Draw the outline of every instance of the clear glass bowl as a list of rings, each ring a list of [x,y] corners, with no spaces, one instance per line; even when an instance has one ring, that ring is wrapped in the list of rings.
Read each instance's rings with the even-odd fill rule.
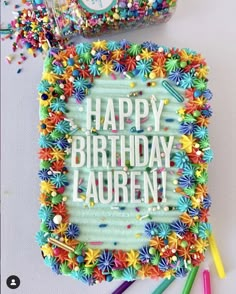
[[[46,0],[46,4],[50,12],[50,16],[54,18],[60,35],[63,37],[68,37],[77,34],[81,35],[84,37],[93,37],[101,35],[108,32],[127,31],[155,24],[166,22],[170,19],[176,8],[177,0]]]

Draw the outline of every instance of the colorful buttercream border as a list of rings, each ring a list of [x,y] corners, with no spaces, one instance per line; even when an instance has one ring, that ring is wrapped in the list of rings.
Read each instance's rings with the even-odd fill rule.
[[[212,114],[209,101],[212,97],[211,91],[207,89],[208,66],[202,56],[188,49],[167,48],[150,42],[145,42],[140,45],[123,40],[119,41],[98,41],[91,43],[80,43],[76,46],[72,45],[65,50],[51,49],[45,61],[43,76],[38,88],[40,105],[40,149],[39,153],[40,163],[39,175],[41,182],[40,206],[39,215],[41,222],[40,230],[36,235],[37,242],[41,248],[46,265],[52,268],[55,273],[67,275],[91,285],[105,280],[122,279],[128,281],[141,278],[148,278],[184,277],[192,267],[200,264],[204,259],[204,254],[208,246],[208,238],[211,232],[211,227],[208,221],[208,214],[211,203],[206,184],[208,179],[207,167],[213,156],[209,142],[208,129],[209,119]],[[86,98],[95,78],[101,75],[122,75],[126,78],[138,76],[145,81],[151,81],[156,78],[168,78],[168,82],[162,84],[177,101],[182,99],[172,85],[185,89],[186,104],[178,110],[180,121],[180,149],[175,155],[173,161],[178,170],[179,177],[176,192],[182,195],[179,199],[177,208],[181,213],[180,218],[170,224],[166,224],[147,221],[143,228],[144,234],[150,238],[149,244],[137,250],[124,251],[120,250],[110,250],[90,249],[86,243],[78,241],[80,230],[77,224],[70,223],[70,218],[68,214],[66,204],[67,169],[65,165],[65,160],[69,155],[69,151],[71,144],[71,125],[66,118],[67,114],[66,104],[69,99],[76,99],[79,104]]]

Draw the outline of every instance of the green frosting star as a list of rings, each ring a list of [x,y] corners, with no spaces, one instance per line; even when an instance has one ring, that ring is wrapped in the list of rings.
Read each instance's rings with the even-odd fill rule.
[[[209,147],[210,146],[209,141],[209,137],[205,137],[205,138],[200,140],[199,144],[201,149],[204,149]]]
[[[61,264],[60,269],[62,273],[62,274],[67,275],[69,275],[71,273],[71,269],[68,267],[67,262],[65,262]]]
[[[57,84],[54,85],[54,90],[58,95],[62,95],[64,93],[62,89],[63,88],[59,88],[61,87]]]
[[[206,81],[202,79],[195,79],[193,84],[196,89],[201,90],[205,90],[206,88]]]
[[[81,54],[80,58],[84,63],[89,64],[90,64],[91,60],[92,60],[92,56],[90,52],[86,52],[86,53]]]
[[[54,130],[51,134],[52,139],[58,139],[64,137],[64,135],[60,132],[56,130]]]
[[[159,253],[157,251],[153,257],[152,255],[151,262],[153,265],[157,265],[159,263],[160,257]]]
[[[63,196],[59,194],[58,195],[54,197],[53,196],[51,201],[52,203],[52,204],[56,205],[62,202],[62,200]]]
[[[132,44],[128,50],[128,52],[131,56],[135,56],[139,54],[141,51],[141,45],[137,44]]]
[[[123,271],[121,270],[113,270],[111,274],[114,279],[121,279],[122,275],[123,275]]]
[[[195,225],[190,227],[190,231],[195,234],[198,234],[199,232],[199,225],[197,222]]]
[[[48,111],[48,107],[45,106],[41,106],[40,109],[40,120],[42,120],[46,119],[49,115]]]
[[[51,72],[52,70],[52,64],[53,58],[51,57],[47,57],[44,62],[44,71],[47,72]]]
[[[166,70],[169,72],[173,71],[180,67],[179,59],[177,59],[172,57],[168,59],[165,64]]]
[[[194,196],[195,192],[195,187],[194,186],[189,188],[184,188],[184,192],[188,195],[190,196]]]
[[[40,226],[40,230],[44,232],[49,232],[49,228],[48,230],[47,226],[45,222],[42,222]]]
[[[85,243],[81,242],[80,242],[76,247],[74,251],[77,255],[81,255],[83,250],[86,248],[86,247]]]
[[[190,114],[186,114],[183,120],[185,122],[192,123],[196,121],[196,119]]]
[[[196,178],[197,183],[199,184],[203,184],[207,183],[208,179],[208,173],[204,171],[205,172],[202,172],[200,176]]]
[[[92,267],[87,267],[85,266],[83,270],[84,274],[87,276],[91,276],[93,272],[94,268]]]
[[[49,169],[51,165],[51,163],[49,161],[41,160],[40,165],[40,169]]]

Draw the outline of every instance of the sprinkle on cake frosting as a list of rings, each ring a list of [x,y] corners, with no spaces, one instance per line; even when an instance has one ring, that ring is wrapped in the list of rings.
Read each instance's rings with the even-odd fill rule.
[[[39,217],[41,221],[40,231],[36,235],[36,240],[41,248],[45,262],[55,273],[68,275],[89,285],[104,281],[119,279],[130,281],[137,279],[149,278],[184,277],[193,266],[197,266],[203,261],[211,229],[208,219],[211,198],[207,190],[208,173],[207,168],[213,156],[209,141],[208,126],[212,113],[209,103],[213,95],[207,87],[208,67],[203,57],[190,49],[167,48],[150,42],[138,44],[123,40],[119,42],[99,40],[92,43],[80,43],[63,50],[51,48],[45,61],[42,79],[38,87],[40,108],[39,141],[40,148],[39,152],[40,164],[39,176],[41,185]],[[91,101],[96,102],[95,95],[99,88],[99,82],[101,88],[114,94],[114,101],[119,98],[112,91],[112,85],[119,82],[121,94],[135,103],[148,95],[149,105],[154,105],[152,91],[162,98],[158,110],[163,109],[160,123],[165,125],[164,130],[158,128],[158,122],[155,117],[143,117],[139,128],[131,124],[132,118],[126,117],[124,131],[111,129],[103,130],[104,135],[129,131],[130,137],[135,136],[145,141],[144,135],[148,136],[149,151],[152,147],[151,136],[155,137],[155,129],[149,125],[150,121],[157,126],[161,153],[166,157],[158,160],[160,166],[154,172],[148,165],[144,167],[144,176],[150,188],[149,177],[155,172],[166,176],[155,178],[160,188],[156,204],[155,199],[143,201],[144,195],[137,195],[136,199],[142,199],[136,204],[126,202],[105,204],[90,200],[86,204],[86,184],[81,181],[78,185],[80,201],[76,204],[71,201],[73,181],[71,177],[71,159],[73,146],[76,136],[82,132],[85,137],[101,137],[102,132],[92,125],[89,130],[76,125],[70,118],[70,112],[76,109],[82,124],[85,116],[83,105],[88,106]],[[117,213],[127,213],[127,220],[120,220],[124,233],[133,235],[136,246],[129,248],[127,244],[121,246],[118,239],[112,241],[112,247],[107,240],[85,239],[86,224],[76,223],[74,207],[82,215],[89,210],[109,209]],[[86,221],[92,233],[103,232],[105,236],[110,235],[110,227],[115,224],[108,217],[97,223],[90,218]],[[118,165],[122,172],[130,176],[136,167],[125,160],[125,165]],[[169,161],[166,164],[168,146],[172,146]],[[140,143],[139,153],[145,153]],[[145,102],[140,115],[145,112]],[[112,104],[111,99],[107,99],[107,104]],[[144,193],[141,186],[138,193]],[[117,124],[122,119],[117,116]],[[172,134],[176,134],[171,143]],[[135,234],[135,228],[140,229]],[[111,174],[107,173],[108,180]]]

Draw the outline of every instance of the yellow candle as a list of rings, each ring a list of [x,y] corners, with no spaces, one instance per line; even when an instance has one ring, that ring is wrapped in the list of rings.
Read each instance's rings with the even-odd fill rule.
[[[225,273],[224,267],[222,261],[217,245],[213,234],[211,234],[209,238],[209,242],[212,256],[213,256],[214,261],[219,277],[223,279],[226,276]]]

